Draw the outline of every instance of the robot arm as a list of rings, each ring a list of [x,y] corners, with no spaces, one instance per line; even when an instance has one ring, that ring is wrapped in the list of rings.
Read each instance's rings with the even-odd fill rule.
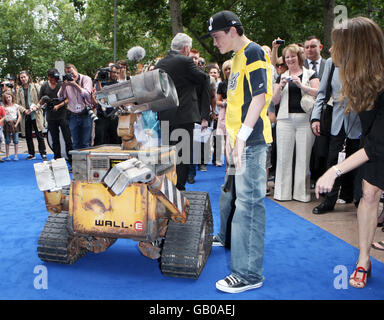
[[[158,178],[150,168],[136,158],[132,158],[114,166],[104,178],[104,184],[118,197],[130,184],[139,182],[148,184],[148,189],[167,208],[171,214],[171,219],[182,224],[186,222],[189,209],[189,200],[175,187],[171,181],[164,177],[162,179]]]

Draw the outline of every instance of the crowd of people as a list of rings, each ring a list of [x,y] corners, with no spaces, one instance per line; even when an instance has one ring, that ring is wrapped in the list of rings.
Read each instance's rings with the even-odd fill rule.
[[[105,85],[110,85],[128,79],[127,70],[128,62],[120,59],[117,63],[109,63],[104,70],[106,76],[99,79],[99,72],[93,77],[79,73],[75,65],[69,63],[65,67],[65,75],[61,75],[57,69],[52,68],[47,71],[45,82],[41,80],[34,82],[28,71],[20,71],[16,79],[10,75],[1,82],[0,125],[0,143],[5,142],[6,150],[6,156],[1,161],[19,161],[18,153],[19,133],[25,138],[28,151],[27,161],[36,159],[34,137],[37,139],[39,153],[42,160],[47,160],[46,141],[45,137],[47,136],[55,159],[65,156],[71,165],[71,150],[104,144],[120,144],[121,140],[117,133],[118,118],[112,114],[112,108],[102,109],[95,99],[95,92]],[[8,149],[12,138],[15,149],[13,159]]]
[[[213,239],[213,245],[231,247],[231,266],[232,274],[216,283],[218,289],[227,292],[239,292],[260,287],[264,280],[262,264],[264,251],[265,211],[263,198],[271,192],[268,180],[274,180],[273,198],[278,201],[290,201],[311,202],[312,188],[323,201],[312,210],[313,214],[324,214],[333,210],[337,204],[354,202],[358,210],[360,256],[356,270],[349,281],[352,286],[360,288],[365,287],[370,270],[369,251],[371,247],[384,251],[384,242],[372,243],[375,227],[384,223],[384,209],[378,217],[378,206],[384,187],[382,169],[384,143],[379,132],[384,108],[382,94],[384,84],[371,79],[383,80],[383,54],[384,38],[382,30],[369,19],[359,18],[348,20],[353,34],[334,29],[332,58],[325,59],[321,57],[323,45],[317,36],[309,36],[303,43],[287,44],[280,37],[274,40],[271,47],[261,46],[248,39],[239,18],[231,11],[220,11],[208,21],[208,35],[222,54],[233,52],[233,58],[219,66],[216,62],[206,65],[206,61],[192,45],[192,38],[181,32],[173,38],[170,52],[149,69],[160,68],[167,72],[175,84],[179,100],[178,109],[162,111],[157,114],[157,121],[168,121],[168,138],[180,128],[188,133],[188,142],[180,136],[168,142],[177,146],[178,156],[184,160],[177,163],[177,188],[184,191],[187,183],[195,183],[196,169],[205,172],[210,161],[216,166],[226,165],[226,176],[220,199],[220,231]],[[47,70],[48,80],[41,85],[34,83],[27,71],[19,72],[16,84],[12,78],[3,80],[0,113],[0,122],[6,147],[6,155],[2,162],[11,160],[9,146],[12,139],[14,146],[14,160],[18,160],[18,141],[19,127],[26,140],[29,154],[27,160],[35,159],[34,134],[38,142],[38,149],[42,159],[47,160],[43,131],[46,126],[52,138],[52,148],[55,159],[62,157],[59,132],[62,132],[69,164],[71,160],[69,151],[104,144],[121,144],[121,139],[117,134],[118,119],[112,108],[102,108],[95,99],[94,92],[104,86],[127,80],[127,62],[122,60],[108,64],[108,78],[101,79],[99,73],[93,78],[80,73],[72,63],[65,66],[66,77],[62,82],[56,69]],[[376,70],[365,69],[363,64],[350,61],[367,60],[350,38],[356,39],[364,34],[359,28],[370,29],[368,41],[374,48],[366,45],[366,53],[375,63]],[[202,131],[212,129],[212,137],[205,141],[196,141],[193,134],[197,123]],[[327,129],[322,125],[322,114],[325,104],[332,107],[331,126]],[[370,84],[365,91],[360,83]],[[378,77],[363,76],[370,72]],[[188,144],[188,151],[180,146]],[[188,152],[187,160],[181,153]],[[347,47],[342,41],[351,41]]]

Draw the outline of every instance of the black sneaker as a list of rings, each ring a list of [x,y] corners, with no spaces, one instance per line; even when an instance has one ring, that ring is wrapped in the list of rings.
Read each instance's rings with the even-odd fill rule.
[[[217,237],[218,236],[213,236],[212,245],[213,246],[218,247],[222,246],[221,247],[225,246],[221,243]]]
[[[229,293],[238,293],[253,289],[260,288],[263,284],[263,282],[259,282],[254,284],[246,284],[240,279],[236,276],[233,273],[225,278],[216,282],[216,288],[221,291]]]
[[[37,158],[33,155],[28,155],[26,158],[26,160],[33,160]]]
[[[46,155],[42,155],[41,158],[42,156],[43,161],[48,161],[48,159]]]

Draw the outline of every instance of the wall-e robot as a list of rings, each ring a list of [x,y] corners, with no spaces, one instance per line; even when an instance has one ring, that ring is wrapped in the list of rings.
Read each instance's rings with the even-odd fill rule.
[[[131,77],[128,81],[105,87],[95,94],[100,105],[108,104],[119,110],[118,134],[122,139],[122,145],[105,145],[72,151],[72,181],[64,158],[34,164],[38,187],[44,194],[46,207],[50,214],[38,241],[38,256],[42,261],[68,264],[72,264],[88,252],[100,253],[106,250],[119,238],[125,238],[137,241],[141,253],[150,258],[159,260],[161,271],[164,275],[197,279],[202,271],[211,251],[213,226],[211,207],[208,192],[180,192],[176,187],[176,147],[166,146],[143,148],[135,138],[134,123],[139,113],[148,110],[155,112],[177,107],[178,101],[176,89],[170,77],[163,70],[155,70]]]

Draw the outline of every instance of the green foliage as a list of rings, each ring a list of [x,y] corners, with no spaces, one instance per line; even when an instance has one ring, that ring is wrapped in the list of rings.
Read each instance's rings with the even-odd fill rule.
[[[27,69],[35,76],[45,76],[48,69],[54,66],[55,61],[60,59],[76,65],[81,73],[93,75],[98,68],[113,60],[114,35],[113,0],[0,0],[0,79],[9,73],[15,75],[21,70]],[[229,58],[220,54],[214,46],[211,39],[199,40],[207,31],[207,20],[216,12],[226,9],[236,12],[242,20],[248,37],[262,45],[271,45],[272,41],[279,36],[288,43],[302,42],[308,35],[318,35],[323,41],[323,0],[181,0],[181,11],[184,31],[194,39],[193,46],[198,49],[208,62],[216,61],[220,63]],[[163,56],[169,50],[172,34],[168,0],[117,0],[117,19],[116,60],[125,59],[129,48],[139,45],[146,49],[146,57],[142,63],[152,64],[158,56]],[[384,26],[384,4],[382,0],[374,0],[370,1],[375,11],[368,12],[368,1],[350,0],[336,1],[336,5],[344,5],[348,10],[348,16],[369,15],[382,27]],[[46,9],[47,17],[38,10]]]

